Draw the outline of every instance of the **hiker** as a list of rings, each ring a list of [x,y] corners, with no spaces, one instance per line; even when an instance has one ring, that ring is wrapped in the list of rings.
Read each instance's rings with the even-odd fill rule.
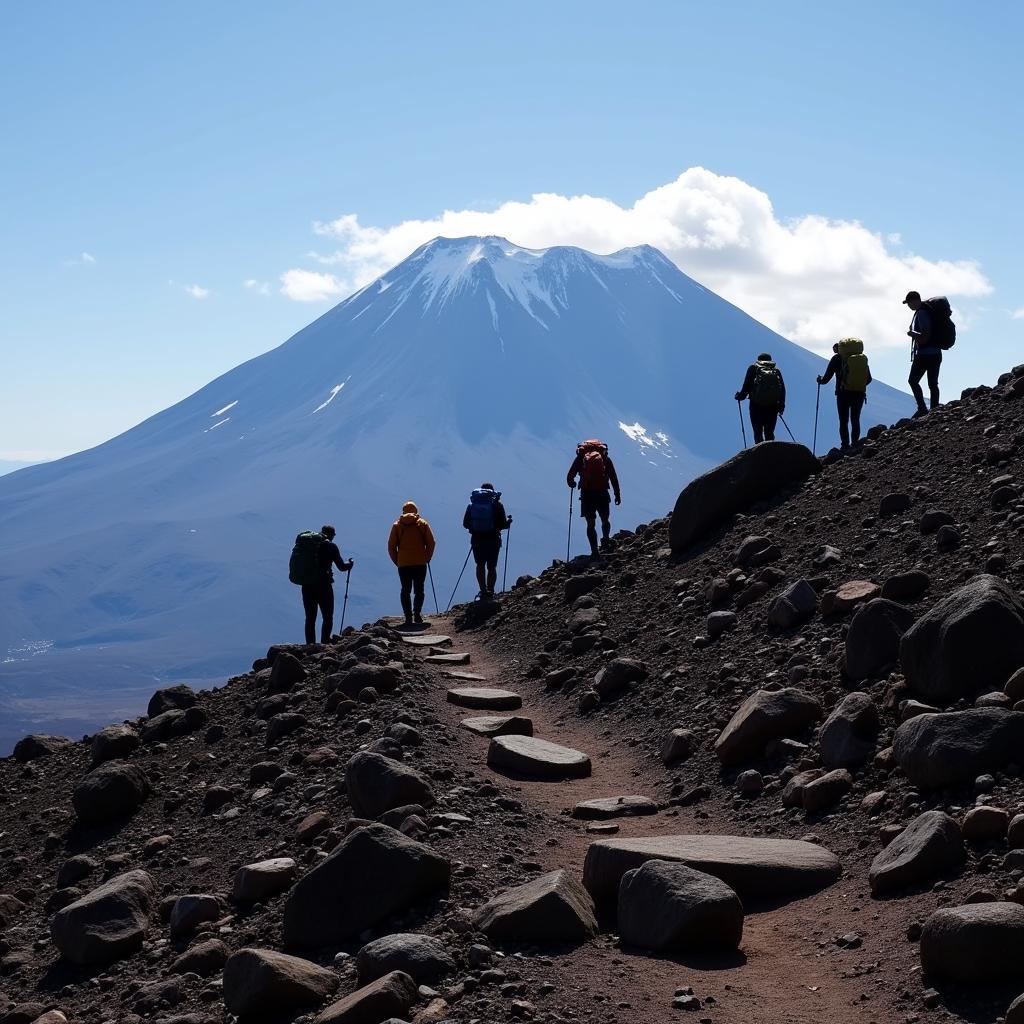
[[[845,338],[833,346],[833,355],[824,374],[816,377],[819,387],[835,378],[835,390],[842,452],[860,444],[861,430],[860,419],[862,410],[867,398],[867,387],[872,381],[867,357],[863,354],[864,344],[859,338]]]
[[[578,444],[575,458],[567,473],[567,483],[570,488],[575,488],[577,475],[579,476],[581,517],[587,522],[587,537],[590,544],[592,557],[599,557],[599,550],[611,550],[612,544],[610,537],[610,503],[609,485],[614,491],[614,499],[617,506],[621,504],[621,492],[614,465],[608,454],[608,447],[603,441],[591,439]],[[596,518],[599,514],[602,522],[602,536],[599,549],[596,527]]]
[[[761,353],[747,371],[740,391],[735,394],[735,400],[739,402],[749,398],[749,416],[755,443],[775,440],[775,429],[778,417],[784,414],[786,397],[784,379],[769,353]]]
[[[914,313],[907,335],[912,339],[912,362],[908,381],[917,403],[917,409],[913,415],[915,419],[925,415],[930,410],[925,404],[920,381],[927,375],[931,411],[938,407],[940,398],[938,382],[943,350],[951,348],[955,341],[955,327],[951,319],[951,311],[948,301],[942,296],[923,301],[918,291],[909,291],[903,301]]]
[[[492,483],[486,482],[472,492],[464,515],[463,526],[471,534],[471,546],[476,568],[476,576],[481,600],[493,598],[497,579],[497,566],[502,545],[500,532],[509,528],[512,522],[500,500],[501,494],[495,490]]]
[[[289,566],[289,577],[292,582],[300,585],[305,618],[304,630],[306,644],[314,644],[316,640],[316,621],[318,610],[322,618],[320,635],[322,644],[329,643],[333,627],[334,603],[333,578],[333,566],[342,572],[350,572],[354,565],[354,560],[343,561],[338,546],[333,542],[337,532],[332,525],[324,524],[319,533],[308,531],[297,535]]]
[[[398,568],[401,585],[401,605],[404,613],[406,626],[423,624],[422,611],[425,595],[425,583],[429,564],[435,549],[435,540],[428,522],[419,515],[417,504],[408,500],[402,507],[402,514],[392,525],[388,542],[388,552],[391,559]]]

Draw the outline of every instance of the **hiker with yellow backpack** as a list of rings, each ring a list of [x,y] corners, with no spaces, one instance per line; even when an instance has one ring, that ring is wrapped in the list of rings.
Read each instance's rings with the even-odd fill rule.
[[[867,396],[867,387],[872,381],[868,360],[865,354],[863,341],[855,338],[843,338],[834,348],[834,354],[823,376],[817,376],[818,386],[823,385],[835,378],[835,390],[842,452],[860,444],[861,431],[860,418]]]

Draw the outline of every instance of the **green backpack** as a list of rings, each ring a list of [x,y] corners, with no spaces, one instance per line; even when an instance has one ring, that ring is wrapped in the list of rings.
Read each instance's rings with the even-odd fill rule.
[[[866,392],[870,377],[868,360],[864,352],[864,344],[860,339],[852,338],[846,338],[839,341],[839,354],[842,359],[842,367],[840,379],[841,385],[844,390],[862,393]]]
[[[327,540],[320,532],[304,531],[297,536],[289,561],[289,579],[293,584],[301,586],[315,585],[321,579],[321,572],[318,562],[318,553],[321,545]]]
[[[781,375],[774,362],[759,361],[753,364],[755,372],[750,392],[750,400],[753,404],[761,406],[778,406],[781,402],[783,390]]]

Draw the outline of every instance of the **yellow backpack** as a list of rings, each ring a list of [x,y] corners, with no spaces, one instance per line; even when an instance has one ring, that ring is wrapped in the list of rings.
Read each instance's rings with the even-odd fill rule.
[[[840,382],[843,389],[854,392],[866,392],[870,377],[868,360],[864,352],[864,345],[862,340],[854,338],[846,338],[839,342],[839,354],[842,359],[842,368],[840,378]]]

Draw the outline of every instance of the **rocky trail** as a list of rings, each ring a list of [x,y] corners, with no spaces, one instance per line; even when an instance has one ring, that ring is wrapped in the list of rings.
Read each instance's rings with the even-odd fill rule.
[[[383,619],[321,645],[275,644],[245,674],[202,694],[178,685],[155,693],[146,716],[82,739],[28,736],[0,766],[0,1024],[207,1024],[254,1019],[322,1024],[538,1021],[879,1022],[1023,1020],[1024,976],[1024,551],[1024,366],[922,419],[872,431],[862,450],[817,461],[797,445],[773,444],[745,452],[685,488],[671,517],[617,536],[616,549],[596,562],[582,557],[521,579],[499,604],[466,604],[412,635]]]

